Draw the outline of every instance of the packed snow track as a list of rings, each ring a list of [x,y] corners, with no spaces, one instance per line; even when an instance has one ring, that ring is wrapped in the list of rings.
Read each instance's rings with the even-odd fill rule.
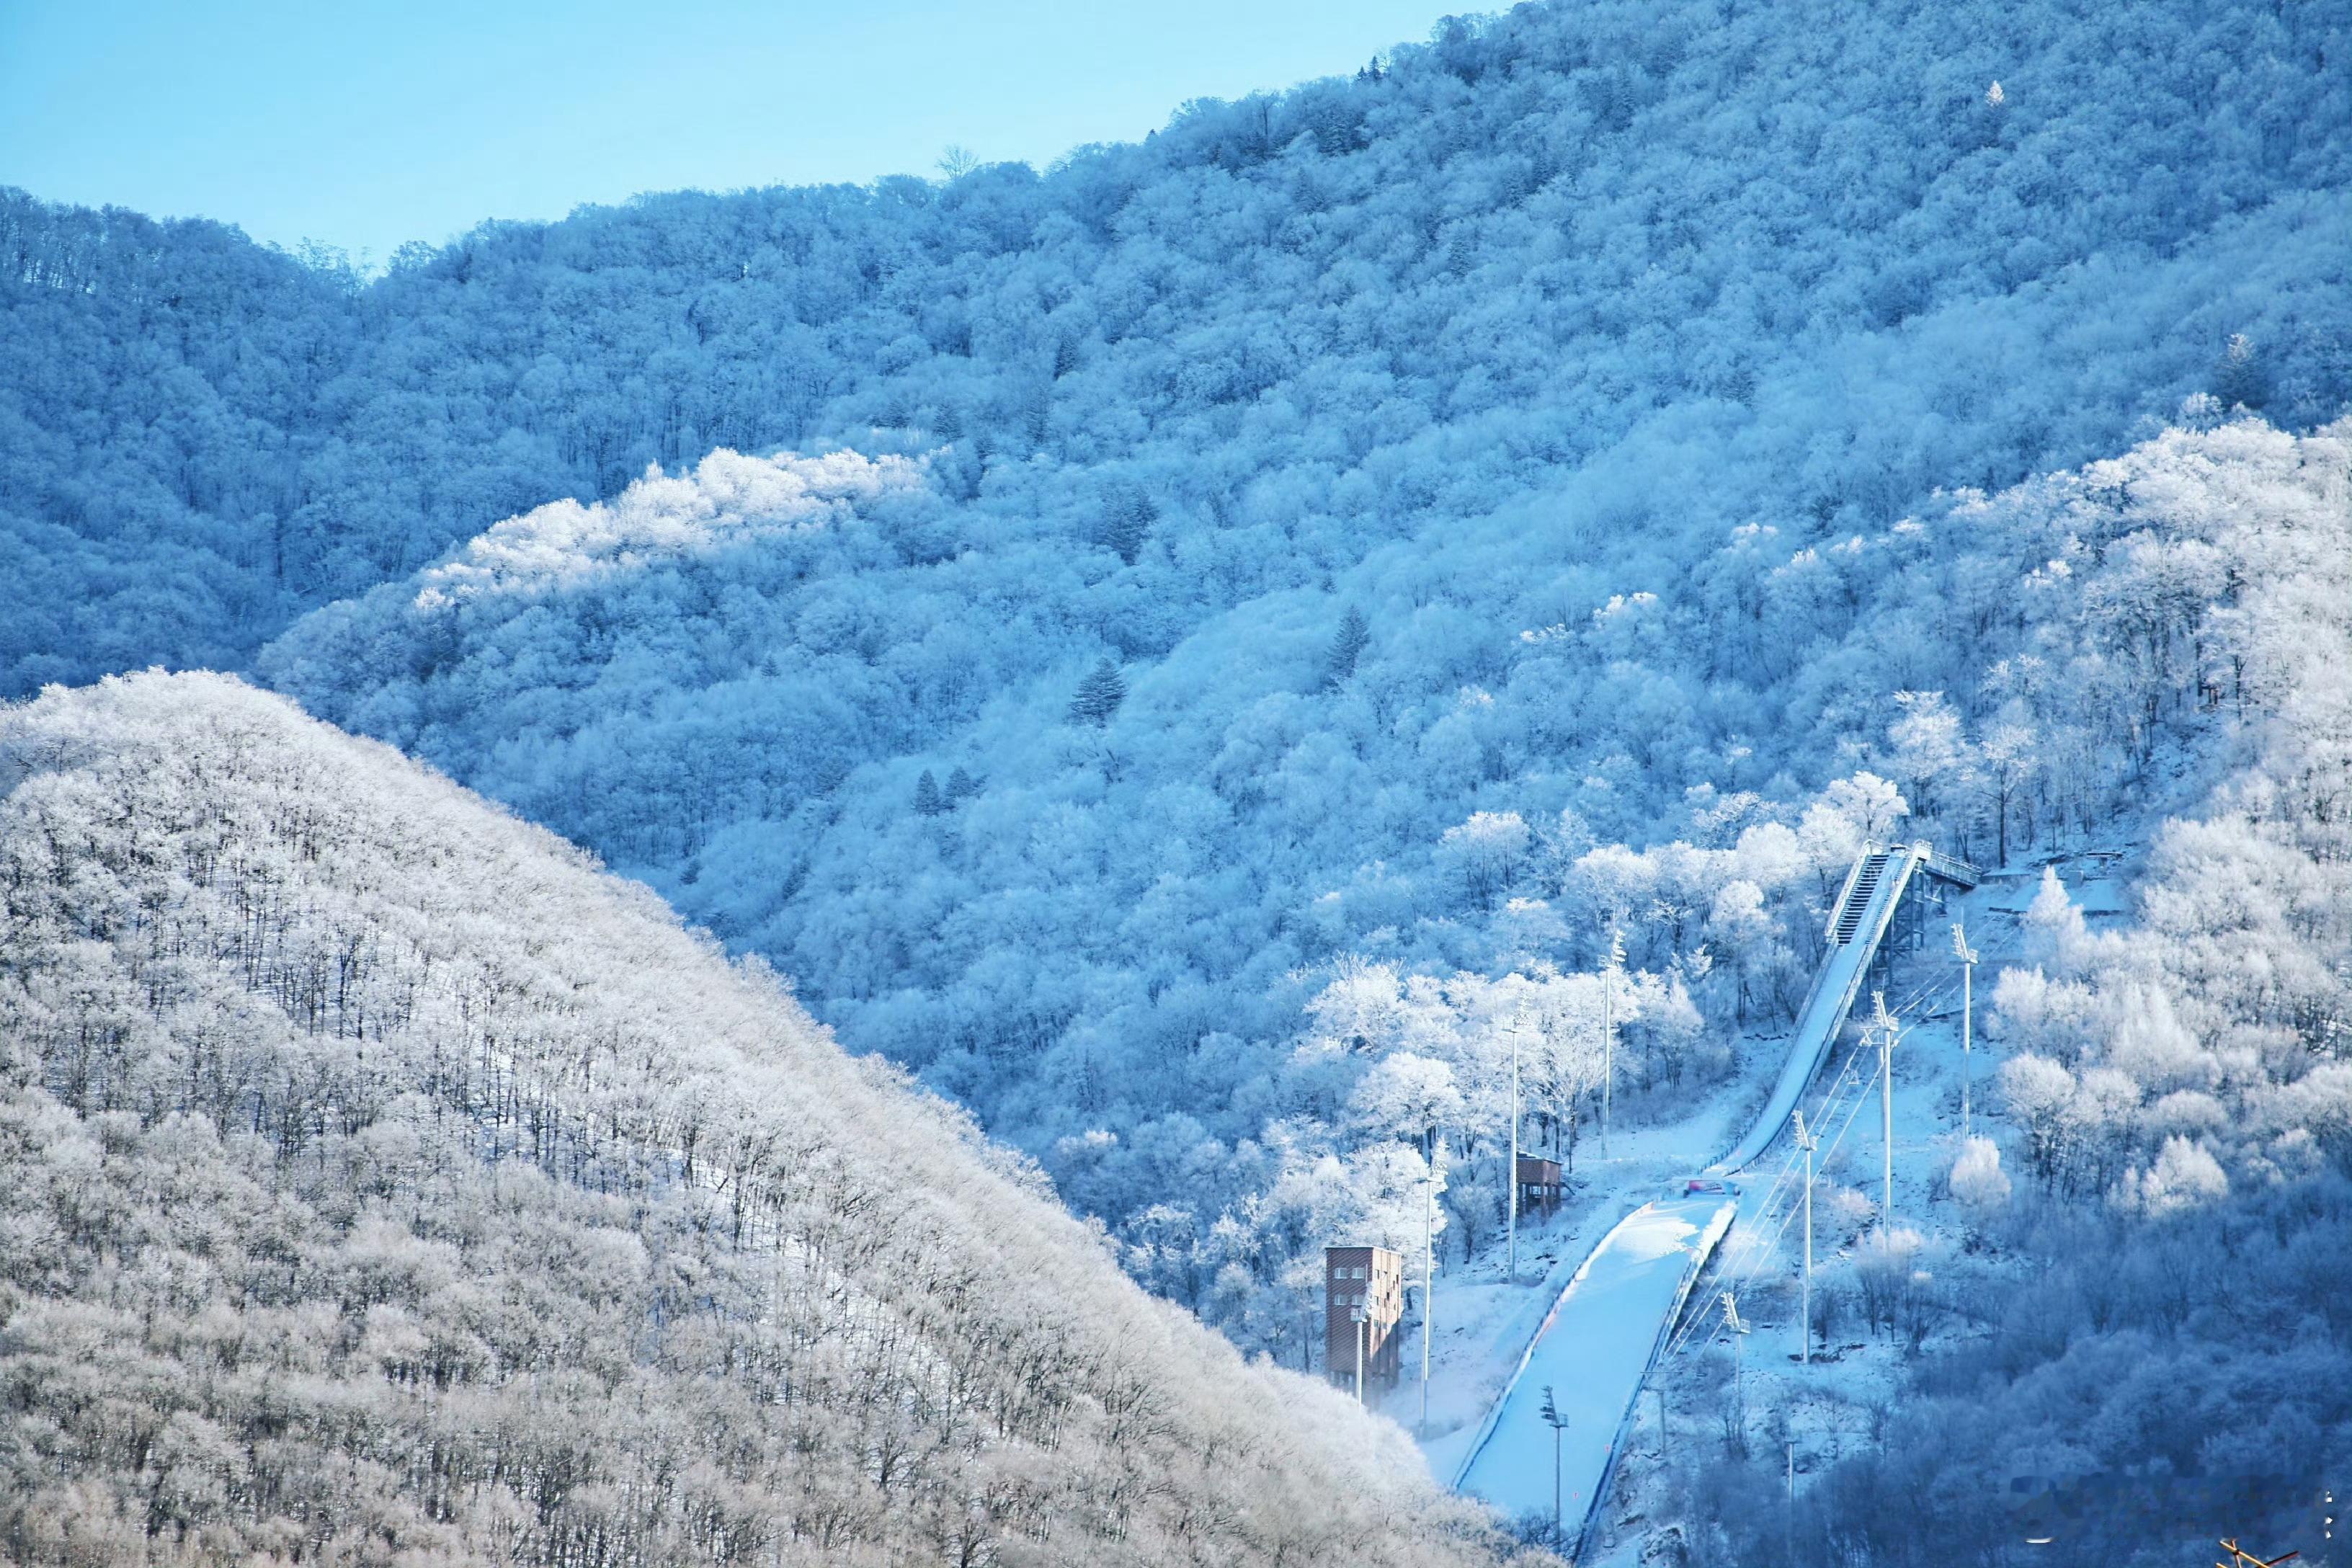
[[[1709,1254],[1731,1224],[1738,1200],[1727,1193],[1661,1200],[1645,1205],[1611,1230],[1579,1269],[1532,1340],[1518,1369],[1473,1445],[1454,1486],[1516,1515],[1551,1509],[1557,1481],[1561,1521],[1572,1529],[1588,1517],[1606,1483],[1644,1376]],[[1554,1431],[1542,1414],[1548,1390],[1557,1415],[1566,1419],[1558,1437],[1557,1478]]]

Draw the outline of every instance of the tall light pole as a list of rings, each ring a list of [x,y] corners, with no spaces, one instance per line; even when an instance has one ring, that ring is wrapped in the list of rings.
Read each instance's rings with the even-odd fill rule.
[[[1894,1213],[1892,1167],[1894,1147],[1891,1100],[1891,1063],[1897,1033],[1895,1019],[1886,1008],[1883,991],[1874,993],[1874,1016],[1872,1026],[1878,1034],[1880,1051],[1880,1077],[1882,1087],[1882,1123],[1884,1170],[1882,1231],[1891,1241]]]
[[[1805,1168],[1803,1199],[1804,1219],[1803,1267],[1801,1308],[1801,1364],[1810,1365],[1810,1293],[1812,1267],[1812,1213],[1814,1179],[1813,1162],[1819,1141],[1807,1128],[1800,1110],[1795,1118],[1796,1141],[1804,1156]]]
[[[1625,957],[1622,936],[1613,921],[1611,928],[1608,963],[1603,974],[1604,987],[1603,1029],[1604,1044],[1604,1087],[1602,1129],[1603,1157],[1608,1156],[1612,1103],[1613,1096],[1613,980]]]
[[[1422,1359],[1420,1405],[1420,1427],[1425,1436],[1428,1426],[1428,1403],[1431,1363],[1431,1339],[1433,1312],[1433,1239],[1436,1197],[1444,1188],[1445,1147],[1442,1136],[1433,1147],[1427,1178],[1424,1212],[1424,1295],[1422,1317]]]
[[[1511,1080],[1511,1122],[1507,1278],[1514,1284],[1517,1279],[1516,1255],[1516,1234],[1518,1213],[1518,1173],[1521,1109],[1520,1020],[1515,1017],[1509,1028],[1512,1048]]]
[[[1950,927],[1955,954],[1963,965],[1964,1005],[1963,1011],[1962,1131],[1964,1142],[1970,1131],[1970,1092],[1971,1081],[1970,1055],[1972,1037],[1972,972],[1980,955],[1968,945],[1963,923],[1956,922]]]
[[[1787,1443],[1787,1503],[1784,1517],[1784,1554],[1790,1562],[1794,1563],[1793,1542],[1794,1472],[1793,1462],[1793,1438]]]
[[[1735,1353],[1735,1409],[1741,1454],[1745,1452],[1745,1420],[1744,1384],[1742,1379],[1742,1348],[1745,1337],[1750,1331],[1749,1325],[1738,1314],[1734,1292],[1727,1291],[1720,1295],[1727,1325],[1732,1332]]]
[[[1557,1539],[1562,1523],[1561,1489],[1561,1436],[1570,1420],[1557,1410],[1552,1384],[1546,1384],[1540,1416],[1553,1430],[1555,1440],[1555,1484],[1554,1534]]]

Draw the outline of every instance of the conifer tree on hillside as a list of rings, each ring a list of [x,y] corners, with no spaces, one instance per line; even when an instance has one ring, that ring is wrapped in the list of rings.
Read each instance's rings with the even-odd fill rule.
[[[925,769],[917,782],[914,796],[914,808],[919,816],[935,816],[945,813],[950,807],[932,772]]]
[[[2262,409],[2267,401],[2267,385],[2259,354],[2251,338],[2242,331],[2230,336],[2214,373],[2214,394],[2225,408]]]
[[[1350,605],[1325,656],[1321,685],[1326,689],[1333,689],[1343,684],[1353,673],[1363,651],[1370,641],[1368,623],[1359,608]]]
[[[1157,508],[1149,497],[1139,493],[1114,494],[1108,502],[1099,531],[1100,542],[1118,555],[1125,564],[1135,564],[1152,523],[1157,518]]]
[[[1082,680],[1070,706],[1069,715],[1072,721],[1103,727],[1122,704],[1127,693],[1123,678],[1107,657]]]

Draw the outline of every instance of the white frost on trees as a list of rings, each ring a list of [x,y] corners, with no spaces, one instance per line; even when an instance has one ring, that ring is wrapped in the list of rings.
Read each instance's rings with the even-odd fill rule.
[[[1952,1164],[1948,1179],[1951,1192],[1959,1201],[1980,1213],[1997,1210],[2006,1205],[2011,1194],[2011,1182],[2001,1167],[1999,1147],[1991,1139],[1979,1135],[1969,1137]]]
[[[226,677],[148,674],[0,710],[0,1285],[12,1398],[0,1412],[0,1555],[30,1563],[268,1558],[298,1538],[326,1558],[392,1552],[409,1563],[569,1561],[599,1539],[644,1564],[1187,1560],[1487,1563],[1505,1554],[1490,1525],[1436,1491],[1405,1438],[1317,1382],[1248,1363],[1225,1341],[1136,1288],[1030,1167],[890,1067],[843,1054],[758,960],[734,965],[636,884],[374,743],[349,739]],[[1245,1303],[1249,1235],[1172,1203],[1154,1209],[1211,1290]],[[1419,1237],[1412,1151],[1358,1166],[1363,1212],[1385,1240]]]

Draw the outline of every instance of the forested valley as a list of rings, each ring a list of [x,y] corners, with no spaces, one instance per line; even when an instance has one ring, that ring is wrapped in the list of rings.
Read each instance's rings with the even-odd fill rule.
[[[144,1215],[156,1161],[197,1170],[226,1234],[152,1243],[249,1293],[280,1358],[337,1324],[305,1378],[387,1409],[331,1434],[314,1411],[283,1473],[217,1457],[177,1539],[291,1552],[257,1521],[321,1518],[322,1452],[373,1463],[386,1540],[463,1554],[503,1530],[550,1562],[779,1549],[794,1488],[835,1489],[842,1552],[1015,1538],[1148,1560],[1266,1552],[1288,1505],[1211,1486],[1229,1443],[1388,1497],[1412,1457],[1294,1430],[1282,1384],[1108,1276],[1116,1269],[1250,1354],[1315,1371],[1327,1241],[1419,1247],[1432,1160],[1450,1156],[1437,1248],[1466,1265],[1505,1224],[1513,1029],[1532,1143],[1575,1168],[1606,1092],[1633,1128],[1739,1097],[1806,993],[1840,881],[1864,845],[1919,837],[1996,870],[2120,856],[2136,883],[2127,919],[2091,931],[2053,875],[2024,963],[1987,977],[1993,1167],[1947,1183],[1981,1253],[1938,1262],[1934,1310],[1968,1331],[1910,1347],[1902,1415],[1780,1513],[1761,1459],[1671,1477],[1700,1561],[1948,1562],[2001,1527],[1969,1501],[2009,1454],[2086,1465],[2352,1464],[2339,1259],[2352,1165],[2343,830],[2352,756],[2352,16],[2326,5],[1837,6],[1603,1],[1452,19],[1347,78],[1182,110],[1147,142],[866,186],[675,193],[405,247],[379,274],[324,248],[283,255],[220,225],[0,199],[0,566],[12,940],[0,985],[34,1215],[5,1272],[16,1414],[56,1402],[78,1313],[201,1316],[206,1286],[143,1277],[58,1161]],[[14,1453],[58,1455],[38,1507],[99,1536],[19,1535],[25,1552],[71,1553],[166,1518],[121,1487],[182,1409],[205,1441],[281,1420],[224,1389],[111,1416],[111,1373]],[[425,1433],[463,1398],[622,1401],[724,1453],[703,1492],[634,1448],[595,1474]],[[566,1344],[429,1304],[417,1269],[532,1284],[512,1217],[626,1261]],[[686,1371],[718,1356],[727,1387],[877,1354],[902,1398],[703,1411]],[[895,1190],[957,1189],[979,1168],[1027,1228],[1000,1238],[985,1205],[827,1255]],[[1265,1407],[1119,1410],[1203,1356]],[[1411,1489],[1395,1551],[1499,1551],[1463,1515]],[[1037,1415],[1023,1347],[1139,1335],[1162,1362],[1082,1351]],[[915,1235],[1045,1260],[1018,1275],[937,1273]],[[724,1000],[724,1057],[668,1056],[623,1038],[703,1039],[686,995]],[[509,910],[483,890],[515,867],[585,889]],[[253,687],[503,803],[504,820]],[[2169,1283],[2253,1269],[2288,1285],[2213,1300]],[[827,1339],[816,1299],[915,1324]],[[350,1285],[362,1242],[401,1251],[399,1289]],[[1335,1551],[1354,1503],[1316,1504],[1297,1551]],[[153,665],[242,676],[49,690]],[[144,1352],[205,1386],[190,1325]],[[1130,1497],[1140,1445],[1160,1444],[1178,1480]],[[817,1104],[868,1119],[817,1145]]]

